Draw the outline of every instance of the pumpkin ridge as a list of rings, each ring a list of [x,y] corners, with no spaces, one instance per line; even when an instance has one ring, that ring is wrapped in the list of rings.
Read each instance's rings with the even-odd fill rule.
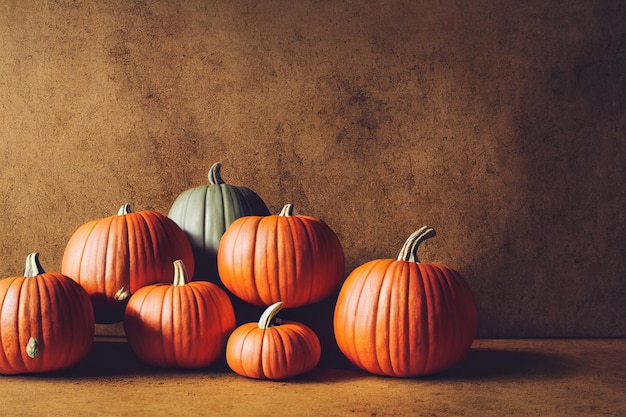
[[[15,329],[15,342],[18,345],[16,354],[13,360],[10,359],[11,367],[16,373],[20,369],[26,369],[26,363],[25,365],[22,349],[21,336],[19,320],[23,302],[22,292],[22,288],[26,279],[27,278],[22,277],[15,278],[8,289],[16,293],[15,307],[15,311],[9,311],[12,317],[13,323],[9,325],[11,329]],[[11,345],[10,348],[14,348]]]
[[[244,285],[242,292],[245,294],[247,290],[246,298],[250,293],[257,300],[257,304],[262,305],[263,301],[261,298],[261,290],[257,283],[260,274],[257,271],[257,261],[256,263],[258,249],[257,246],[257,238],[259,233],[260,225],[262,219],[258,218],[243,218],[242,223],[246,224],[253,234],[251,240],[252,244],[250,245],[251,249],[250,259],[254,260],[250,272],[251,278],[248,280],[249,284],[245,286],[244,280],[240,280]],[[237,228],[237,239],[233,241],[235,242],[239,241],[239,236],[243,231],[245,227]],[[254,220],[259,220],[254,222],[253,228],[248,224]],[[237,267],[240,277],[241,277],[239,264]],[[247,229],[243,234],[250,233]],[[237,263],[237,260],[233,261]]]
[[[63,327],[59,328],[55,328],[58,323],[54,323],[46,328],[42,327],[43,318],[52,315],[48,308],[50,306],[57,311],[66,311],[71,303],[58,303],[59,294],[53,298],[50,295],[48,285],[57,285],[62,288],[64,299],[69,300],[63,284],[56,274],[48,273],[44,276],[40,276],[36,281],[38,290],[38,316],[37,320],[40,334],[39,345],[46,349],[48,346],[55,351],[52,355],[45,355],[42,359],[52,362],[51,367],[55,369],[60,365],[66,363],[74,354],[73,350],[75,343],[71,334],[64,334],[73,332],[65,332]],[[63,339],[68,340],[69,349],[63,349],[61,354],[53,345],[55,342],[55,337],[59,330],[63,332]],[[76,325],[73,321],[75,315],[59,313],[64,317],[69,316],[70,324],[63,322],[63,326],[68,325],[75,330]],[[45,354],[45,351],[40,353]]]
[[[176,329],[173,320],[172,313],[174,310],[175,297],[173,292],[165,290],[163,297],[163,304],[161,308],[161,316],[160,314],[161,324],[159,327],[163,333],[163,358],[160,360],[166,363],[176,363],[176,357],[175,353],[176,347],[175,341],[176,339],[175,335]]]
[[[438,361],[440,357],[440,353],[442,349],[441,342],[441,338],[439,335],[445,327],[441,322],[442,311],[441,310],[441,294],[437,287],[437,278],[433,277],[432,270],[428,265],[417,264],[417,269],[420,273],[424,285],[427,309],[428,334],[429,346],[427,359],[424,368],[423,373],[432,373],[432,365]]]
[[[374,359],[372,364],[380,373],[380,367],[377,356],[377,340],[378,336],[376,330],[376,325],[378,321],[378,308],[380,301],[380,297],[376,296],[373,300],[374,301],[371,306],[372,320],[368,325],[369,329],[363,329],[368,336],[367,339],[359,340],[355,340],[355,347],[361,343],[367,343]],[[384,278],[384,274],[387,268],[381,273],[377,271],[375,278],[378,282],[375,294],[379,294],[383,284]],[[360,358],[359,350],[356,350],[357,356],[360,362],[364,364],[368,363]],[[357,303],[357,308],[360,309],[361,299],[360,297]],[[366,281],[370,279],[368,274]],[[374,266],[378,266],[376,263]],[[368,360],[372,360],[370,357]]]
[[[230,202],[230,188],[226,183],[222,183],[214,187],[216,191],[214,192],[219,193],[219,200],[221,203],[221,211],[218,215],[216,212],[215,216],[220,222],[220,226],[215,228],[214,229],[214,239],[217,244],[221,239],[221,237],[227,228],[227,221],[225,217],[226,213],[230,212],[229,208],[232,206],[232,202]]]
[[[206,358],[201,358],[208,362],[217,357],[224,347],[226,339],[225,335],[229,334],[235,327],[234,318],[234,311],[232,308],[232,304],[228,305],[221,289],[212,283],[206,282],[196,282],[190,289],[196,304],[203,306],[202,313],[196,315],[201,318],[197,326],[206,330],[204,332],[200,331],[195,339],[200,343],[209,339],[213,341],[219,341],[219,343],[212,343],[208,352],[204,350]],[[219,324],[219,328],[212,326],[208,326],[204,319]],[[226,314],[233,318],[226,323]]]
[[[76,350],[75,355],[71,358],[76,358],[80,357],[80,360],[84,359],[89,352],[93,343],[95,329],[94,325],[95,319],[91,302],[85,291],[74,281],[65,279],[62,275],[56,277],[63,285],[68,298],[75,301],[71,305],[72,313],[70,314],[73,320],[72,327],[80,330],[76,332],[72,332],[73,340],[71,344]],[[88,340],[78,338],[78,334],[89,334]],[[82,319],[85,315],[89,315],[88,320]],[[67,362],[71,361],[68,357]]]
[[[144,211],[141,214],[148,233],[149,248],[152,248],[152,257],[155,270],[150,275],[143,273],[142,279],[143,285],[149,285],[155,283],[162,283],[169,284],[174,271],[172,266],[174,259],[165,259],[162,253],[170,253],[167,249],[175,244],[176,239],[162,216],[153,211]],[[167,268],[161,268],[157,265],[167,265]],[[192,270],[191,265],[185,265],[187,269]],[[159,236],[164,236],[164,238],[159,238]]]
[[[447,342],[443,351],[442,355],[444,358],[448,358],[443,367],[449,367],[455,364],[457,357],[455,346],[458,346],[458,339],[462,331],[459,327],[457,321],[449,319],[452,317],[456,317],[456,299],[457,301],[456,286],[456,280],[449,270],[443,268],[432,264],[433,269],[439,277],[438,281],[444,294],[444,298],[450,300],[450,302],[445,303],[447,312],[448,323],[446,323],[446,327],[448,328],[449,338],[446,338]]]
[[[123,215],[119,215],[111,218],[107,235],[107,239],[108,243],[106,253],[104,274],[105,294],[116,294],[122,287],[132,292],[137,289],[131,287],[130,282],[133,271],[126,267],[130,260],[129,248],[130,244],[129,222],[130,216],[135,217],[134,213],[130,213]],[[110,279],[113,275],[117,279]]]
[[[457,359],[457,349],[454,347],[459,345],[458,339],[461,334],[462,329],[460,329],[457,322],[451,318],[456,316],[457,304],[456,283],[456,279],[447,268],[440,267],[436,265],[432,265],[433,269],[439,277],[438,281],[441,288],[443,298],[450,301],[445,303],[447,313],[446,314],[447,321],[446,326],[448,330],[449,336],[446,340],[445,348],[442,355],[446,360],[440,360],[441,367],[450,367],[456,363]]]
[[[33,338],[41,345],[43,341],[40,329],[38,323],[41,317],[38,310],[39,292],[38,281],[36,277],[26,277],[20,291],[20,307],[21,313],[18,317],[18,322],[22,319],[26,323],[26,327],[20,324],[20,329],[26,328],[26,332],[21,331],[18,339],[23,362],[27,371],[32,372],[42,361],[41,351],[36,357],[31,357],[27,347],[31,337]],[[30,295],[34,293],[34,297]]]
[[[339,341],[341,346],[346,350],[345,354],[353,359],[356,365],[364,369],[364,366],[356,348],[358,341],[358,318],[360,311],[359,301],[364,298],[363,295],[369,277],[375,268],[376,261],[371,261],[358,268],[358,270],[363,270],[362,275],[353,275],[349,276],[346,282],[354,283],[359,286],[357,291],[341,291],[339,296],[338,305],[341,309],[339,312],[336,307],[335,316],[336,328],[335,332],[343,335]],[[344,331],[338,331],[340,327],[348,329],[351,340],[346,340]],[[350,319],[349,323],[344,323],[338,319],[348,316]],[[346,311],[354,311],[354,314],[347,314]]]
[[[195,288],[188,283],[182,286],[171,288],[180,296],[180,305],[185,307],[174,311],[175,315],[175,326],[182,335],[176,357],[180,358],[178,366],[190,367],[194,363],[198,363],[202,358],[199,349],[192,349],[190,348],[204,339],[205,329],[204,321],[200,321],[205,316],[198,313],[200,310]],[[197,326],[192,326],[191,320],[186,320],[185,317],[198,317]]]
[[[4,315],[3,308],[6,298],[8,288],[12,282],[8,280],[12,279],[9,278],[5,283],[1,282],[5,280],[0,281],[0,369],[4,369],[9,367],[9,361],[5,353],[3,329],[5,327],[1,324],[4,320]],[[5,287],[5,284],[9,284]]]
[[[390,262],[384,272],[378,297],[378,305],[375,323],[376,353],[376,357],[378,365],[382,373],[386,374],[390,373],[395,375],[398,364],[393,356],[392,348],[398,342],[392,339],[391,328],[397,324],[393,313],[394,293],[396,289],[397,271],[397,267],[403,268],[394,262]],[[378,347],[380,344],[387,348]],[[391,273],[391,279],[388,278]]]
[[[406,307],[406,303],[399,302],[401,296],[407,293],[407,275],[408,271],[407,264],[403,262],[400,263],[394,262],[389,265],[395,269],[392,273],[390,292],[388,299],[389,300],[387,349],[385,351],[388,357],[391,373],[396,376],[402,374],[407,365],[407,356],[408,349],[406,345],[411,342],[408,339],[408,334],[405,317],[402,316]]]
[[[297,241],[299,234],[294,232],[295,222],[289,219],[298,219],[294,217],[287,217],[284,222],[286,226],[283,234],[288,235],[283,239],[286,241],[284,245],[281,258],[284,259],[278,272],[279,276],[278,279],[280,284],[284,283],[284,285],[279,285],[279,293],[276,299],[280,300],[287,299],[291,299],[291,293],[288,291],[293,287],[298,285],[298,278],[300,274],[300,270],[298,267],[298,263],[299,257],[295,248],[300,247]],[[294,244],[289,244],[290,241]]]
[[[420,264],[414,263],[411,266],[419,284],[420,290],[421,310],[416,319],[417,325],[421,327],[422,344],[423,348],[420,351],[420,359],[417,361],[419,366],[417,372],[420,374],[427,374],[432,360],[432,356],[436,353],[436,341],[433,332],[433,325],[432,321],[435,313],[433,313],[432,290],[427,274],[427,270],[421,268]]]
[[[420,330],[421,326],[415,324],[417,320],[415,317],[420,317],[422,307],[423,307],[421,296],[421,288],[418,279],[415,275],[413,267],[407,263],[407,295],[405,316],[406,324],[405,330],[408,338],[407,349],[408,349],[407,368],[412,374],[419,363],[419,352],[423,349],[421,341],[422,337]]]
[[[241,349],[238,355],[239,366],[243,373],[249,376],[257,378],[261,378],[263,374],[262,364],[260,360],[253,370],[248,366],[253,364],[244,359],[248,357],[243,353],[247,351],[246,346],[248,345],[247,341],[251,339],[254,349],[253,353],[249,353],[251,357],[261,357],[262,355],[263,338],[261,338],[261,343],[258,343],[257,339],[254,334],[255,324],[251,322],[249,326],[246,325],[241,329],[245,332],[242,338]]]
[[[76,307],[76,303],[80,303],[80,297],[72,283],[66,281],[60,276],[54,274],[53,278],[56,284],[62,288],[56,296],[52,304],[56,309],[67,312],[65,316],[70,323],[70,328],[75,329],[81,328],[81,335],[83,330],[80,324],[85,321],[81,319],[81,311]],[[70,340],[69,345],[70,349],[63,349],[65,357],[59,356],[57,360],[57,367],[59,368],[71,362],[71,358],[77,358],[79,355],[84,356],[82,351],[83,347],[77,337],[78,332],[66,332],[68,322],[59,325],[62,330],[58,328],[53,331],[48,339],[48,344],[56,343],[52,335],[58,335],[61,331],[63,339]],[[62,299],[74,301],[71,303],[63,303]],[[46,291],[50,288],[45,285]],[[53,283],[49,280],[48,284]]]
[[[317,258],[318,253],[316,253],[311,256],[303,255],[304,259],[304,266],[300,267],[299,273],[305,273],[309,286],[306,300],[301,301],[305,305],[312,302],[312,300],[317,298],[316,282],[315,278],[317,273],[317,262],[311,262],[311,258]],[[300,225],[300,229],[305,231],[306,240],[305,243],[307,248],[317,248],[315,237],[315,233],[311,230],[314,226],[313,219],[309,219],[308,223],[300,216],[293,216],[292,219]]]
[[[303,355],[295,361],[300,364],[300,368],[297,373],[294,371],[294,375],[303,373],[314,367],[318,364],[321,352],[321,346],[319,342],[319,339],[313,330],[304,325],[298,325],[292,322],[285,322],[282,326],[289,326],[290,331],[285,333],[289,335],[290,343],[293,345],[304,346]],[[300,349],[296,349],[296,351],[300,351]]]
[[[269,304],[281,299],[281,276],[280,276],[283,265],[280,248],[281,235],[280,231],[282,230],[281,223],[282,217],[274,217],[275,223],[272,229],[273,235],[272,245],[265,245],[265,252],[264,256],[266,260],[265,262],[266,270],[264,276],[270,277],[268,284],[268,297],[264,303]],[[277,252],[278,256],[271,256]],[[266,261],[272,259],[272,263]]]

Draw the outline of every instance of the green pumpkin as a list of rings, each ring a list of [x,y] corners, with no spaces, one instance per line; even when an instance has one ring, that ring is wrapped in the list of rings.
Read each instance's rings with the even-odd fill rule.
[[[209,184],[189,189],[181,193],[174,201],[167,216],[179,225],[186,233],[193,247],[196,266],[195,280],[204,280],[219,283],[217,271],[217,249],[221,238],[228,226],[237,218],[250,215],[270,215],[269,210],[260,196],[248,188],[226,184],[220,175],[221,163],[217,162],[211,168],[208,174]]]

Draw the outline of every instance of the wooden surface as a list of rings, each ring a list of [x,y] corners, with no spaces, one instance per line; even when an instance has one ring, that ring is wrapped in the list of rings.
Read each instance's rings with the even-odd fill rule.
[[[596,340],[477,340],[467,358],[456,367],[442,374],[424,378],[398,379],[374,376],[349,367],[317,369],[308,374],[291,380],[276,382],[252,380],[234,374],[222,364],[191,372],[156,370],[140,364],[124,342],[98,341],[88,358],[81,364],[67,371],[41,376],[0,376],[0,415],[5,416],[196,416],[332,416],[393,417],[410,416],[439,417],[538,416],[565,417],[586,416],[626,416],[626,339],[600,339]]]

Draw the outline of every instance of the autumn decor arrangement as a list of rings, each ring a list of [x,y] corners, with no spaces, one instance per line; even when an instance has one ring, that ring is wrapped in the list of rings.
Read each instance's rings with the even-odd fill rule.
[[[200,368],[208,366],[215,362],[223,353],[227,338],[235,327],[235,314],[230,300],[225,292],[215,284],[207,281],[195,281],[189,282],[184,262],[178,259],[174,264],[173,284],[158,283],[140,288],[131,296],[125,311],[124,326],[130,347],[139,359],[153,366],[173,368]]]
[[[235,295],[248,303],[259,306],[266,306],[281,301],[286,309],[315,303],[329,296],[341,283],[344,277],[345,267],[345,259],[342,246],[337,236],[329,226],[321,220],[310,216],[293,215],[293,204],[286,204],[278,215],[242,217],[234,221],[224,234],[218,247],[218,268],[220,277],[225,287]]]
[[[91,221],[81,226],[74,232],[66,246],[62,261],[62,273],[73,279],[83,286],[91,298],[95,314],[96,323],[112,323],[122,321],[124,312],[129,296],[143,286],[158,282],[170,282],[173,272],[173,262],[178,259],[183,259],[190,274],[194,272],[194,258],[191,245],[185,233],[175,222],[164,215],[152,210],[132,212],[129,204],[124,204],[116,215]]]
[[[411,235],[404,245],[397,259],[381,259],[368,262],[356,268],[347,278],[341,288],[334,310],[334,328],[337,344],[347,359],[360,368],[374,374],[402,377],[422,376],[445,370],[456,364],[466,356],[476,335],[477,327],[477,312],[470,288],[459,273],[441,264],[418,262],[417,251],[420,244],[435,235],[434,229],[424,226]]]
[[[70,278],[59,273],[44,271],[39,261],[39,253],[32,253],[27,256],[24,276],[7,278],[0,280],[0,373],[9,375],[42,373],[66,369],[78,363],[85,358],[92,346],[94,339],[94,317],[90,298],[83,288]]]
[[[86,357],[94,342],[95,326],[121,322],[127,342],[137,358],[151,366],[174,369],[195,369],[209,367],[221,358],[238,375],[254,379],[281,380],[298,376],[313,370],[321,359],[322,345],[316,332],[301,320],[280,320],[276,314],[301,307],[322,308],[328,313],[329,336],[350,363],[372,374],[396,377],[415,377],[441,372],[460,362],[468,354],[477,332],[477,311],[470,287],[458,272],[441,264],[420,262],[416,254],[422,242],[436,235],[433,228],[423,226],[408,238],[396,259],[376,259],[360,265],[345,277],[345,254],[338,235],[320,218],[294,214],[294,204],[286,204],[278,215],[271,215],[264,201],[249,188],[225,184],[220,174],[221,163],[215,163],[209,171],[209,184],[183,191],[174,201],[167,216],[152,210],[132,212],[129,203],[122,206],[116,215],[93,220],[78,227],[65,246],[60,273],[45,273],[35,252],[27,257],[24,276],[0,279],[0,374],[11,375],[57,371],[75,365]],[[244,318],[251,307],[252,322]],[[334,302],[330,308],[323,300]]]
[[[220,173],[222,164],[218,162],[211,167],[208,174],[209,184],[192,188],[182,192],[175,200],[170,209],[168,217],[175,221],[187,234],[195,253],[197,276],[193,279],[204,279],[219,282],[216,262],[218,247],[221,237],[233,221],[243,216],[248,216],[252,215],[263,216],[271,214],[266,205],[259,195],[247,187],[230,185],[223,180]]]
[[[233,331],[228,340],[226,348],[226,361],[230,368],[237,374],[251,378],[260,379],[280,380],[297,376],[310,371],[318,364],[321,354],[321,347],[318,337],[310,328],[303,324],[289,321],[281,321],[275,317],[283,306],[283,302],[277,302],[268,307],[263,313],[258,322],[243,324]]]

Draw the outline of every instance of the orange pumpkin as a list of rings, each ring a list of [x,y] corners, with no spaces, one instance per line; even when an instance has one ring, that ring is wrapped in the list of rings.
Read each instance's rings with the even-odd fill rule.
[[[184,263],[180,260],[173,262],[174,268],[173,284],[158,283],[141,288],[131,296],[125,312],[124,327],[130,347],[139,359],[153,366],[183,368],[203,368],[215,362],[223,353],[227,337],[235,327],[235,314],[227,293],[215,284],[205,281],[188,282]]]
[[[46,273],[41,266],[38,253],[33,253],[27,256],[24,276],[0,279],[0,374],[19,374],[40,373],[60,370],[73,366],[86,357],[93,343],[94,337],[94,316],[89,296],[82,287],[68,277],[58,273]]]
[[[194,261],[192,247],[185,233],[174,221],[156,211],[146,210],[132,213],[129,204],[124,204],[116,215],[91,221],[79,227],[71,237],[65,249],[62,262],[62,273],[72,278],[82,285],[90,296],[93,304],[97,323],[110,323],[122,321],[125,306],[130,295],[142,287],[157,282],[169,282],[173,274],[173,261],[177,259],[183,260],[193,275]]]
[[[225,287],[242,300],[257,306],[266,306],[279,301],[283,302],[285,307],[297,307],[317,302],[329,296],[343,280],[345,268],[345,259],[343,249],[337,236],[328,225],[321,220],[310,216],[293,215],[293,204],[287,204],[279,215],[242,217],[235,220],[223,235],[218,248],[218,265],[219,275]]]
[[[396,260],[390,259],[373,260],[355,269],[348,277],[341,288],[334,311],[334,328],[336,341],[340,349],[350,362],[367,371],[376,374],[403,377],[426,375],[442,371],[456,364],[466,356],[476,335],[477,327],[477,312],[470,288],[459,273],[443,265],[434,263],[419,263],[417,256],[418,246],[425,240],[435,235],[435,230],[424,226],[409,237]]]
[[[303,324],[289,321],[280,321],[274,318],[283,306],[283,302],[277,302],[266,309],[261,316],[258,323],[253,322],[242,325],[233,331],[228,340],[226,348],[226,361],[230,368],[237,374],[251,378],[277,380],[293,377],[311,371],[318,363],[321,356],[321,347],[318,337],[310,328]]]

